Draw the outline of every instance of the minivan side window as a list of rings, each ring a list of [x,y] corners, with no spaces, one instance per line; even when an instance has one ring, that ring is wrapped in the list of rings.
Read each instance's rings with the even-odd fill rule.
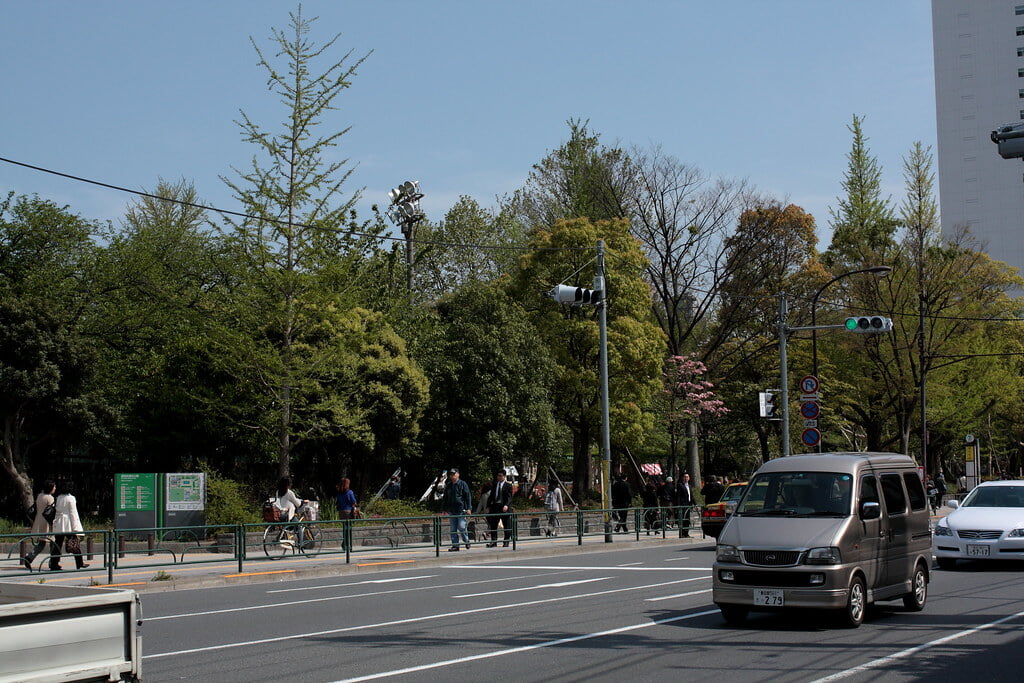
[[[863,508],[863,503],[868,502],[880,503],[876,478],[872,475],[866,475],[861,478],[860,494],[857,509],[859,515]]]
[[[882,490],[887,510],[889,516],[904,514],[906,511],[906,498],[899,474],[883,474],[881,477]]]
[[[903,477],[910,502],[911,511],[921,510],[925,508],[927,504],[923,487],[920,477],[917,473],[909,472],[904,472]]]

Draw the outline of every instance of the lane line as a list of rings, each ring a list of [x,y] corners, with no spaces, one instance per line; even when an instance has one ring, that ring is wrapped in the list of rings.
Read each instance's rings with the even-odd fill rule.
[[[145,618],[147,622],[153,621],[204,616],[218,614],[284,607],[319,602],[378,596],[407,592],[444,589],[455,587],[514,580],[507,578],[495,578],[497,579],[482,580],[452,583],[439,586],[424,586],[413,588],[369,592],[350,595],[323,597],[262,605],[255,605],[198,612],[150,617]],[[561,574],[563,572],[548,572],[550,573],[517,578],[534,578],[538,576]]]
[[[918,645],[840,672],[812,681],[812,683],[824,683],[842,679],[867,670],[873,669],[896,660],[910,656],[927,649],[968,636],[1024,616],[1024,610],[1015,614],[1005,617],[931,641]]]
[[[633,567],[627,566],[591,567],[523,565],[451,565],[444,568],[451,569],[485,569],[508,570],[526,569],[537,570],[575,570],[608,571],[618,570],[623,571],[692,571],[709,572],[711,568],[703,567]]]
[[[381,584],[432,578],[438,575],[424,575],[418,576],[386,579],[370,580],[339,584],[333,584],[318,586],[270,590],[266,591],[267,594],[315,590],[327,588],[331,588],[369,584]]]
[[[602,631],[558,639],[535,644],[427,664],[352,678],[344,679],[334,683],[354,683],[396,676],[486,659],[524,652],[629,632],[675,622],[692,619],[717,613],[718,609],[705,611]]]
[[[621,567],[625,567],[642,565],[644,563],[642,562],[633,562],[631,563],[626,563],[618,565],[616,566]]]
[[[564,587],[593,582],[606,580],[612,577],[600,577],[575,581],[546,584],[509,589],[504,589],[496,591],[451,596],[454,598],[465,598],[507,594],[513,592],[546,588]]]
[[[679,598],[708,593],[712,592],[712,589],[705,589],[666,596],[644,599],[648,602],[654,602],[659,601]]]
[[[376,562],[358,563],[354,566],[360,567],[386,565],[409,563],[413,563],[417,560],[397,560],[393,561],[382,561]]]
[[[477,608],[363,625],[346,627],[306,633],[295,633],[287,635],[201,647],[169,652],[144,655],[142,659],[153,659],[190,654],[217,651],[234,648],[268,644],[315,637],[415,623],[501,610],[517,609],[529,606],[572,600],[576,600],[600,596],[677,584],[686,581],[671,581],[655,584],[606,590],[585,594],[571,595]],[[146,621],[152,621],[157,619],[150,618]]]

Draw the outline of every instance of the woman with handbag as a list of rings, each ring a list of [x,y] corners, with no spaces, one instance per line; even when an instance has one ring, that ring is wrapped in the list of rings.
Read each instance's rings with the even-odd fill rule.
[[[55,534],[55,541],[51,546],[51,553],[50,570],[61,570],[59,563],[64,548],[75,557],[76,569],[82,569],[90,566],[83,561],[80,539],[84,531],[77,508],[77,502],[74,493],[74,484],[69,481],[61,481],[58,490],[58,494],[55,501],[56,513],[52,527]]]
[[[51,524],[53,519],[55,499],[53,495],[56,488],[55,482],[46,480],[35,500],[33,507],[35,511],[32,521],[30,532],[35,538],[35,543],[31,551],[21,559],[22,563],[27,570],[31,571],[33,560],[43,549],[48,541],[51,545],[51,553],[50,568],[53,569],[55,562],[53,554],[55,550]],[[59,569],[59,562],[56,568]]]

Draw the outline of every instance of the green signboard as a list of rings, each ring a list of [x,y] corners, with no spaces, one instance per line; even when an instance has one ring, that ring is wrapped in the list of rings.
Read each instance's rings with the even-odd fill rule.
[[[153,473],[118,473],[115,479],[115,506],[116,512],[136,512],[141,511],[156,512],[157,475]]]

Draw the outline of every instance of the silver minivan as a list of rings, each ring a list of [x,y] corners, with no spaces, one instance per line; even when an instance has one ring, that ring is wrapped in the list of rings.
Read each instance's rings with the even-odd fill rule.
[[[925,604],[929,579],[931,537],[928,504],[917,465],[910,456],[885,453],[834,453],[796,455],[774,459],[762,465],[751,479],[745,493],[719,537],[713,569],[713,600],[728,623],[741,623],[750,611],[769,611],[790,608],[834,609],[842,624],[854,628],[862,624],[867,606],[878,601],[902,599],[907,610],[920,611]]]

